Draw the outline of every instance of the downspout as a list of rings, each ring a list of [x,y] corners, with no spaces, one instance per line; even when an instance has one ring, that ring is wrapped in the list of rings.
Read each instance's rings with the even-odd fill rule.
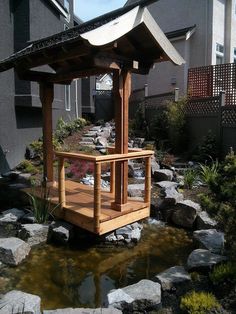
[[[78,103],[78,79],[75,79],[75,108],[76,116],[77,120],[79,118]]]

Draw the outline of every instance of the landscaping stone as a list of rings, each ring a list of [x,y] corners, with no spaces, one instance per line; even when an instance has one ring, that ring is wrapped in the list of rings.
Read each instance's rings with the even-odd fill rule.
[[[217,222],[213,219],[209,217],[208,213],[205,211],[201,211],[203,212],[198,213],[198,215],[196,219],[197,227],[197,229],[201,230],[204,229],[208,229],[215,228],[217,226]]]
[[[105,235],[105,242],[109,242],[114,243],[120,242],[131,243],[131,242],[136,243],[140,240],[141,236],[141,232],[143,228],[142,225],[136,222],[136,223],[131,224],[120,228],[109,234]]]
[[[9,237],[16,236],[20,225],[18,222],[25,214],[26,213],[22,210],[16,208],[12,208],[10,209],[5,211],[4,210],[0,216],[0,238],[3,237]]]
[[[34,295],[22,292],[23,291],[12,290],[3,296],[0,300],[0,313],[5,314],[19,314],[23,313],[32,314],[40,314],[41,312],[40,310],[41,300],[39,296]]]
[[[161,181],[155,184],[161,188],[165,189],[174,188],[174,189],[177,188],[178,184],[177,182],[167,181]]]
[[[0,238],[0,261],[8,265],[17,265],[21,263],[29,253],[30,252],[30,248],[29,244],[18,238],[12,237],[10,238]]]
[[[144,192],[144,184],[129,184],[128,187],[128,195],[131,197],[142,197]]]
[[[102,148],[107,147],[108,145],[107,139],[104,137],[98,136],[100,137],[98,137],[94,140],[94,144],[95,144],[97,148],[98,146]]]
[[[193,235],[194,239],[195,239],[200,243],[201,247],[209,250],[213,253],[215,253],[219,254],[223,252],[224,246],[224,233],[222,232],[220,232],[215,229],[210,229],[206,230],[200,230],[194,231]]]
[[[183,200],[185,201],[178,202],[175,206],[175,208],[171,216],[172,222],[179,226],[187,228],[192,228],[196,218],[198,214],[201,210],[201,208],[199,204],[189,200]]]
[[[15,180],[19,177],[20,173],[19,171],[8,171],[10,172],[3,173],[1,174],[3,178],[6,178],[11,180]]]
[[[93,144],[94,142],[94,138],[92,137],[82,137],[81,141],[84,142],[90,143]]]
[[[113,307],[119,309],[123,311],[138,311],[138,313],[144,313],[148,310],[160,309],[161,303],[161,288],[160,284],[149,280],[144,279],[135,284],[119,289],[113,290],[108,293],[108,301],[109,307]]]
[[[152,156],[151,161],[151,174],[153,178],[155,172],[160,170],[160,166],[157,162],[154,156],[153,158]]]
[[[37,245],[41,243],[45,243],[47,241],[49,225],[37,224],[23,224],[21,227],[21,229],[18,234],[19,238],[20,238],[28,243],[31,247],[35,245]]]
[[[95,126],[91,128],[90,131],[101,132],[102,128],[101,126]]]
[[[33,213],[31,212],[29,212],[23,216],[21,220],[22,220],[22,223],[36,223],[36,219]]]
[[[191,270],[205,268],[207,269],[211,268],[217,264],[226,260],[228,259],[224,256],[218,255],[213,253],[208,250],[202,249],[195,249],[189,256],[187,262],[187,266],[188,270]]]
[[[176,290],[183,290],[183,288],[186,292],[190,286],[191,280],[189,273],[185,270],[183,266],[175,266],[166,270],[155,276],[154,280],[160,283],[163,291],[167,291],[175,289]]]
[[[175,205],[175,204],[180,202],[183,201],[183,194],[179,193],[175,188],[171,187],[170,188],[162,189],[161,192],[163,201],[161,206],[163,207],[161,208],[168,207]]]
[[[91,137],[95,138],[97,135],[98,134],[97,131],[88,131],[87,133],[83,134],[83,137],[90,137],[91,139]]]
[[[173,171],[168,169],[160,169],[154,172],[154,178],[157,182],[164,181],[172,181],[173,177]]]
[[[58,222],[53,222],[49,227],[48,236],[48,240],[49,242],[52,241],[59,243],[64,244],[68,243],[73,237],[74,233],[74,229],[73,225],[70,224],[62,221],[56,221]]]
[[[114,308],[99,308],[95,309],[85,308],[74,308],[76,309],[70,308],[64,308],[66,309],[48,310],[43,311],[43,314],[121,314],[123,313],[119,310]]]

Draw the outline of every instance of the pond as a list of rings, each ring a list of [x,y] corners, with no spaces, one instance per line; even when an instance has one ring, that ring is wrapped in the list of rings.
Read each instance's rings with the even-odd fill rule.
[[[154,275],[174,265],[182,265],[186,262],[188,255],[193,248],[192,240],[184,230],[170,227],[159,227],[156,225],[148,225],[144,228],[141,241],[135,246],[130,248],[118,246],[114,247],[101,245],[96,246],[84,245],[86,243],[79,243],[75,245],[66,247],[61,247],[49,245],[45,245],[32,249],[30,255],[23,264],[15,268],[5,268],[0,275],[10,279],[5,287],[0,286],[0,293],[6,292],[12,289],[16,289],[41,296],[42,302],[42,309],[52,309],[70,307],[100,307],[106,305],[106,295],[112,289],[123,287],[137,282],[142,279],[152,279]]]

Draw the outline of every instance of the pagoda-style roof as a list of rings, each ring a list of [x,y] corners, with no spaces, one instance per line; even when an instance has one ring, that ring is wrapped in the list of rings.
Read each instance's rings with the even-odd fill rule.
[[[185,62],[172,45],[150,14],[146,6],[155,0],[142,0],[133,4],[111,12],[60,33],[54,35],[31,43],[25,48],[6,59],[0,62],[0,72],[7,70],[11,68],[15,68],[21,78],[36,81],[45,81],[59,83],[66,83],[75,78],[89,75],[105,73],[109,69],[127,69],[132,72],[143,74],[147,74],[154,63],[169,60],[178,66]],[[32,69],[43,65],[49,65],[52,71],[46,72],[32,71]]]

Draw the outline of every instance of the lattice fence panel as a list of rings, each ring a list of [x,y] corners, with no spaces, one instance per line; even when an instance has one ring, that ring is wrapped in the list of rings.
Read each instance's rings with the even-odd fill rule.
[[[186,111],[186,115],[191,116],[200,116],[198,115],[205,116],[214,115],[219,113],[220,107],[220,101],[219,97],[212,97],[212,98],[192,99],[188,102],[185,109]]]
[[[236,63],[228,63],[230,64],[225,64],[210,66],[189,69],[188,78],[188,92],[190,97],[193,98],[219,96],[221,91],[225,91],[226,95],[226,105],[236,105]]]
[[[222,107],[222,117],[221,119],[223,128],[224,127],[236,127],[236,106],[231,106],[225,107],[226,106]]]

